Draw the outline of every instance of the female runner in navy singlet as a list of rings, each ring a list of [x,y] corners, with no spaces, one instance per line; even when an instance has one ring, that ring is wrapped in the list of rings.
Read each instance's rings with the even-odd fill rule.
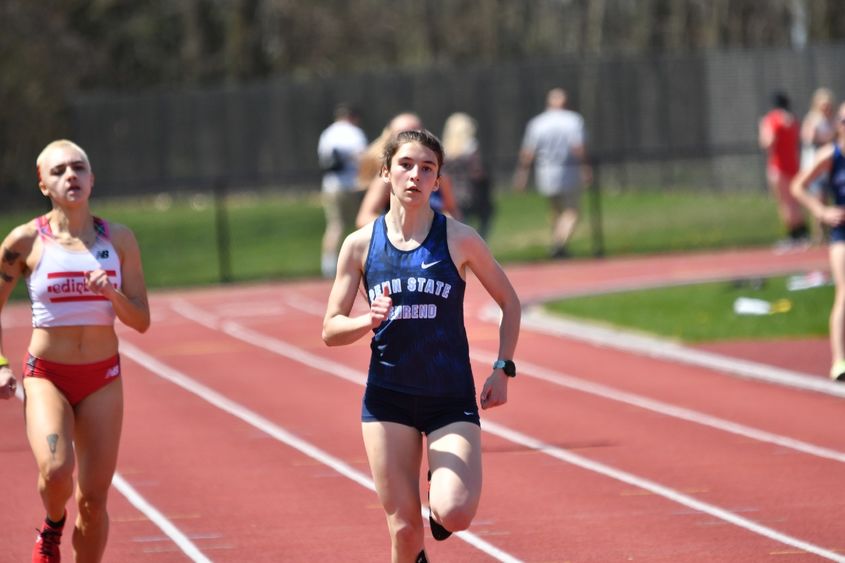
[[[32,563],[60,562],[60,541],[66,518],[65,506],[74,493],[73,472],[77,468],[75,495],[78,510],[72,534],[74,561],[101,562],[108,537],[107,497],[116,466],[123,411],[122,381],[114,318],[143,333],[150,325],[150,314],[137,241],[129,228],[92,216],[88,203],[95,179],[87,155],[78,145],[64,139],[48,144],[36,160],[39,190],[53,203],[50,212],[14,229],[2,242],[0,269],[0,311],[4,306],[17,282],[24,278],[32,303],[33,329],[22,371],[27,436],[38,467],[38,488],[46,514],[33,548]],[[13,391],[17,383],[0,346],[0,384]]]
[[[438,187],[444,152],[438,139],[426,130],[402,131],[385,149],[381,179],[390,186],[390,211],[349,235],[342,245],[336,277],[328,303],[321,336],[328,346],[351,344],[373,330],[368,380],[362,404],[362,435],[376,489],[386,514],[394,563],[425,562],[419,481],[424,450],[429,469],[429,522],[434,539],[444,540],[453,532],[467,529],[475,515],[480,498],[482,478],[480,426],[463,313],[466,270],[471,270],[502,310],[497,363],[478,396],[482,410],[506,403],[509,376],[515,375],[513,357],[520,327],[521,305],[513,287],[481,237],[472,228],[432,210],[428,199]],[[359,286],[363,282],[370,308],[352,312]]]
[[[845,382],[845,102],[839,108],[836,118],[836,138],[833,142],[818,149],[812,165],[797,176],[791,186],[792,194],[803,205],[822,223],[831,227],[829,241],[829,260],[831,272],[835,285],[835,295],[829,318],[829,331],[832,363],[829,375],[835,381]],[[831,204],[827,204],[820,198],[810,193],[810,188],[814,180],[823,175],[827,175],[827,187]]]

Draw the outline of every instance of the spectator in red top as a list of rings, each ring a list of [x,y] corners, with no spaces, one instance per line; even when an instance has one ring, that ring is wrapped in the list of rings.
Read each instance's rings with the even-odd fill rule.
[[[767,175],[768,186],[777,201],[779,214],[788,234],[787,245],[791,247],[798,245],[805,245],[808,241],[808,231],[803,212],[798,202],[790,191],[790,184],[799,171],[800,139],[800,122],[790,111],[789,97],[782,92],[776,92],[771,99],[773,107],[761,120],[759,126],[759,146],[768,152]]]

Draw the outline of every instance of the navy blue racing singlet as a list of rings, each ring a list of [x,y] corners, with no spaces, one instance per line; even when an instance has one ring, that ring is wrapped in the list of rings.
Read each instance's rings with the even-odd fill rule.
[[[841,207],[845,205],[845,155],[843,155],[840,145],[836,142],[832,159],[831,168],[828,178],[828,188],[834,204]],[[841,242],[845,241],[845,225],[838,225],[830,229],[830,242]]]
[[[831,169],[828,178],[828,186],[833,199],[834,204],[838,206],[845,206],[845,157],[838,143],[834,145],[834,151],[831,164]]]
[[[386,289],[393,302],[388,318],[375,329],[371,344],[371,357],[367,384],[400,392],[423,396],[474,397],[475,389],[471,370],[467,337],[464,325],[463,304],[466,284],[452,261],[447,245],[447,219],[441,214],[435,212],[430,232],[420,246],[410,251],[399,250],[388,240],[384,215],[376,219],[364,271],[364,282],[370,303]]]

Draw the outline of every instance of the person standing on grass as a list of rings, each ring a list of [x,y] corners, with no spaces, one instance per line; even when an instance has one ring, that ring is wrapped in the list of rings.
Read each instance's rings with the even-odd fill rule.
[[[779,215],[787,231],[787,240],[779,244],[786,249],[807,244],[809,232],[800,205],[791,192],[790,187],[791,183],[799,171],[800,135],[800,126],[797,118],[791,113],[789,99],[784,92],[775,92],[772,97],[772,108],[760,121],[758,129],[759,146],[768,153],[766,176],[769,189],[777,203]]]
[[[793,196],[824,224],[830,226],[829,244],[829,259],[831,272],[835,285],[835,295],[830,314],[829,327],[832,362],[830,377],[838,381],[845,381],[845,104],[841,104],[836,116],[836,141],[819,149],[812,165],[798,175],[791,187]],[[825,175],[828,179],[827,183],[831,204],[827,204],[821,199],[809,192],[814,180]]]
[[[535,171],[535,182],[538,192],[547,198],[552,212],[552,240],[551,257],[556,258],[567,258],[569,254],[567,245],[579,221],[582,186],[592,183],[592,170],[587,160],[584,121],[581,115],[567,108],[567,94],[561,87],[548,91],[545,111],[529,121],[524,136],[513,181],[515,189],[522,192],[526,189],[532,163]]]
[[[318,143],[318,160],[323,171],[322,188],[322,197],[326,220],[326,226],[322,240],[321,271],[324,277],[333,279],[335,272],[338,250],[342,237],[354,227],[354,223],[363,193],[359,188],[358,179],[359,158],[366,149],[367,141],[363,131],[358,125],[359,117],[357,111],[347,104],[339,104],[335,110],[335,121],[321,133]]]
[[[802,121],[801,130],[802,149],[801,154],[801,170],[805,170],[811,166],[819,149],[833,141],[835,137],[836,129],[834,121],[834,100],[832,92],[826,88],[819,88],[814,92],[809,110]],[[817,197],[821,198],[825,197],[826,176],[822,176],[816,178],[810,187],[810,192]],[[822,244],[825,233],[825,227],[819,220],[814,220],[812,224],[813,230],[813,243]]]
[[[12,230],[2,243],[0,267],[0,312],[18,281],[25,278],[32,304],[33,330],[22,372],[27,437],[38,467],[38,489],[47,515],[38,532],[32,556],[33,563],[60,562],[60,542],[66,519],[66,504],[74,493],[79,511],[71,534],[75,562],[97,562],[103,558],[109,529],[107,498],[117,460],[123,409],[121,371],[114,317],[141,333],[150,326],[150,314],[138,245],[131,229],[93,216],[88,205],[95,179],[85,151],[68,139],[49,143],[36,160],[39,190],[52,202],[52,211]],[[3,399],[14,393],[16,380],[0,346],[0,383],[4,384]],[[73,476],[75,466],[78,473],[75,490]]]
[[[429,523],[434,539],[443,540],[456,531],[467,529],[476,513],[481,493],[481,450],[480,423],[463,314],[466,271],[471,270],[501,309],[498,358],[478,397],[482,410],[505,404],[509,381],[516,373],[513,358],[520,326],[521,306],[513,287],[482,239],[472,228],[431,209],[429,198],[438,187],[444,152],[438,139],[425,129],[401,132],[386,145],[380,177],[390,190],[390,210],[348,236],[341,248],[337,275],[330,293],[321,336],[328,346],[351,344],[372,331],[370,368],[362,406],[362,435],[376,489],[386,514],[394,563],[425,562],[419,481],[423,451],[427,456],[429,471]],[[368,301],[368,309],[352,312],[361,282]]]

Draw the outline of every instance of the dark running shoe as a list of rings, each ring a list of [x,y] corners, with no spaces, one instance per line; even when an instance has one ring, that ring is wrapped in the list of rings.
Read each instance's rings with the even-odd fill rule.
[[[63,528],[63,526],[55,527],[45,521],[42,527],[38,532],[32,555],[32,563],[60,563],[61,559],[60,548],[60,544]]]
[[[571,257],[570,253],[565,246],[560,246],[552,249],[551,254],[552,259],[567,259]]]
[[[835,362],[831,368],[830,376],[832,380],[841,382],[845,382],[845,360],[840,360]]]
[[[430,469],[427,476],[428,484],[429,514],[429,524],[433,538],[438,541],[443,541],[447,539],[451,536],[452,532],[448,530],[433,519],[433,514],[430,507],[430,497],[431,475]]]

